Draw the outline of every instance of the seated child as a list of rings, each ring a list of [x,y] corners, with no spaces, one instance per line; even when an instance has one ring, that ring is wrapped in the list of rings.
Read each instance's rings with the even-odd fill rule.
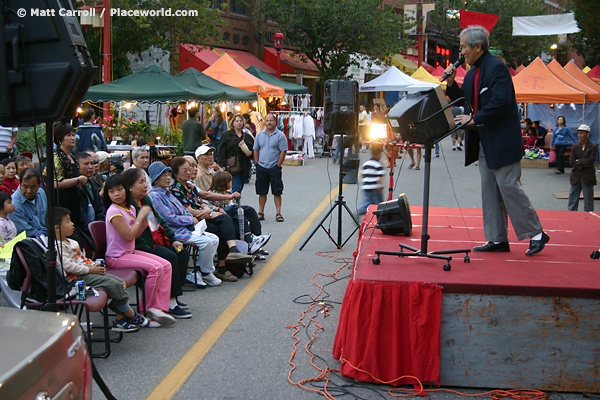
[[[54,225],[56,236],[56,242],[57,260],[62,266],[65,278],[71,280],[83,280],[89,286],[105,290],[111,300],[108,307],[117,314],[117,319],[112,325],[111,330],[119,332],[137,332],[142,327],[149,326],[149,320],[134,311],[127,302],[129,298],[124,281],[120,278],[106,273],[106,268],[85,257],[77,242],[68,238],[74,231],[74,225],[70,218],[70,211],[62,207],[56,207],[54,213]]]
[[[238,206],[235,200],[231,200],[213,201],[209,202],[214,206],[223,209],[232,219],[237,228],[240,222],[238,219],[238,207],[243,210],[244,219],[243,224],[244,239],[249,245],[249,254],[253,254],[259,251],[269,240],[271,236],[270,232],[264,235],[261,234],[261,224],[256,211],[252,206]],[[209,191],[221,194],[231,194],[232,182],[232,175],[226,171],[217,171],[213,177]],[[238,233],[241,229],[236,229]]]
[[[17,231],[16,227],[14,223],[8,219],[8,214],[10,214],[16,209],[12,203],[12,198],[8,193],[4,192],[0,192],[0,241],[1,245],[13,239],[17,235]]]

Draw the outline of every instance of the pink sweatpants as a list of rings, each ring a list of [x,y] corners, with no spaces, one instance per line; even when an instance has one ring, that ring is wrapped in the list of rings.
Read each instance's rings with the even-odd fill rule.
[[[166,312],[169,312],[169,303],[171,287],[171,281],[172,275],[170,262],[156,255],[134,249],[133,253],[125,254],[118,258],[106,257],[106,263],[109,268],[136,269],[141,269],[147,272],[147,276],[145,282],[146,303],[145,311],[149,308],[157,308]]]

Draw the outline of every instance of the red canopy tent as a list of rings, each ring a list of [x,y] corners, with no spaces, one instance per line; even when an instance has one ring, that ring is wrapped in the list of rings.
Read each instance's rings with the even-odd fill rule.
[[[600,84],[600,66],[598,65],[597,65],[589,71],[586,75],[593,80],[596,84]]]

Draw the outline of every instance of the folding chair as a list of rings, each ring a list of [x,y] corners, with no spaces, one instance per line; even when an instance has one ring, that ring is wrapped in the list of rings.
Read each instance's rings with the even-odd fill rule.
[[[198,250],[196,246],[192,244],[185,244],[183,248],[187,249],[193,262],[190,268],[188,263],[188,269],[192,268],[192,272],[194,277],[194,284],[193,288],[188,285],[184,285],[182,289],[184,293],[185,292],[191,292],[195,291],[198,287],[196,272],[199,272],[199,269],[196,264],[198,257]]]
[[[107,293],[98,289],[99,296],[89,297],[84,300],[57,300],[57,306],[66,310],[73,306],[73,313],[78,316],[80,321],[84,309],[86,313],[86,324],[87,328],[85,334],[89,354],[95,358],[107,358],[110,354],[110,331],[108,317],[108,306],[107,308],[108,297]],[[25,278],[21,290],[22,294],[21,307],[35,308],[40,309],[47,303],[33,300],[27,298],[31,287],[32,278],[28,263],[21,249],[15,246],[16,252],[25,270]],[[102,312],[103,316],[103,326],[97,328],[103,330],[105,336],[100,341],[104,342],[104,351],[101,353],[93,353],[92,348],[92,325],[90,319],[90,312]],[[121,338],[123,333],[120,333]]]
[[[136,305],[139,313],[143,313],[145,315],[146,308],[145,279],[147,275],[146,271],[136,268],[110,268],[106,265],[107,269],[111,275],[119,277],[125,281],[128,288],[135,285],[136,291]],[[91,258],[95,259],[104,257],[106,248],[106,227],[104,221],[93,221],[89,223],[88,228],[93,239],[96,245],[96,251]],[[140,303],[139,291],[142,291],[142,303]]]

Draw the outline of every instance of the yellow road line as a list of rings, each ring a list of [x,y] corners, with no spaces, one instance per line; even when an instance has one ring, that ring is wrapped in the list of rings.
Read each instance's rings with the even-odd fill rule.
[[[329,205],[331,200],[338,194],[337,186],[298,228],[290,237],[250,281],[246,286],[186,354],[182,358],[165,378],[149,396],[147,400],[166,400],[171,399],[185,382],[200,362],[228,327],[235,319],[278,267],[289,254],[316,219]]]

